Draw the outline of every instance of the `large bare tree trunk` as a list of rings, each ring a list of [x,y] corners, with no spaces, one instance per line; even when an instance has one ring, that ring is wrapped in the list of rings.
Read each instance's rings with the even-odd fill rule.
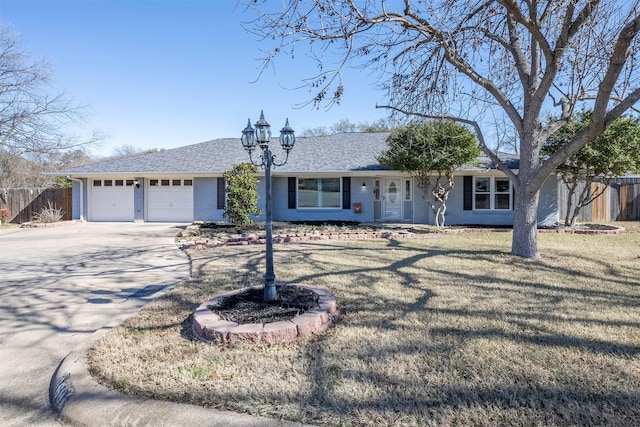
[[[521,152],[519,172],[515,180],[515,192],[513,220],[512,255],[528,258],[540,258],[537,243],[537,216],[540,189],[547,176],[541,176],[539,150],[543,143],[537,131],[538,120],[534,115],[526,116],[523,126],[524,131],[521,137]]]
[[[525,187],[521,187],[516,193],[514,202],[512,252],[513,255],[529,258],[539,258],[537,239],[537,214],[539,199],[539,190],[532,192]]]

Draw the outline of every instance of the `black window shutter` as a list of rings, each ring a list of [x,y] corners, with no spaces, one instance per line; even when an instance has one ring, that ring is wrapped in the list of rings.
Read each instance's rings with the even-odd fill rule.
[[[351,205],[350,189],[351,187],[351,178],[349,177],[343,177],[342,180],[342,185],[343,189],[342,200],[343,209],[351,209],[350,205]]]
[[[288,177],[288,209],[295,209],[296,207],[296,178],[294,177]]]
[[[217,177],[217,209],[224,209],[225,207],[225,179],[221,177]]]
[[[463,210],[472,210],[473,206],[473,176],[463,176]]]

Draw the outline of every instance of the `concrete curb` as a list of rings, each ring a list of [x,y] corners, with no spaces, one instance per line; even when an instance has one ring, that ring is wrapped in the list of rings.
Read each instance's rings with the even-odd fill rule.
[[[93,334],[91,338],[66,356],[59,364],[50,381],[49,396],[52,407],[64,423],[75,426],[175,426],[190,425],[252,427],[268,426],[303,427],[304,424],[247,415],[190,405],[156,400],[118,393],[97,383],[89,373],[85,355],[94,342],[109,330],[101,329]]]

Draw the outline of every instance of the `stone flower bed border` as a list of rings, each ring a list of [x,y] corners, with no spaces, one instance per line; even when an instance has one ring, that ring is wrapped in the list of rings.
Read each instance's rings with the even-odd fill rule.
[[[410,228],[398,230],[360,231],[330,232],[311,232],[279,233],[273,235],[273,243],[276,244],[326,240],[378,239],[394,240],[399,239],[432,237],[442,234],[454,234],[470,232],[511,232],[512,228],[499,228],[467,227],[434,229],[420,229]],[[223,246],[237,246],[261,244],[265,244],[265,234],[258,234],[232,235],[227,237],[209,238],[198,238],[194,240],[181,242],[181,249],[198,249],[213,248]],[[578,234],[619,234],[625,232],[624,228],[620,226],[607,225],[605,229],[598,227],[590,228],[586,226],[571,228],[560,227],[540,228],[539,233]]]
[[[415,233],[408,231],[353,231],[349,232],[325,232],[327,233],[315,232],[281,233],[273,235],[273,244],[326,240],[376,239],[381,238],[392,239],[411,238],[415,237]],[[196,248],[209,248],[221,246],[237,246],[259,244],[266,244],[266,235],[261,233],[259,234],[233,235],[226,237],[210,238],[198,239],[191,241],[182,242],[181,249]]]
[[[199,306],[194,312],[192,324],[192,330],[196,337],[206,342],[217,341],[222,343],[243,341],[251,344],[262,343],[270,344],[295,341],[298,337],[307,337],[324,333],[328,328],[339,316],[336,299],[333,293],[327,289],[298,283],[278,284],[282,286],[296,286],[307,289],[318,294],[318,307],[314,308],[289,320],[262,324],[240,324],[224,320],[208,307],[217,305],[223,298],[243,292],[247,289],[261,289],[261,285],[246,288],[219,295]]]
[[[75,220],[68,220],[70,221],[48,222],[50,223],[42,222],[25,222],[20,224],[20,228],[33,228],[52,227],[56,227],[69,225],[81,223],[83,221]]]

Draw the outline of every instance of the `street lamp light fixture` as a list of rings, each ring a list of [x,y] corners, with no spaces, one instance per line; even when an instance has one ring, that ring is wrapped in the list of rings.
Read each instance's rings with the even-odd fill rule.
[[[242,135],[241,140],[244,148],[250,155],[256,147],[255,134],[254,128],[252,127],[249,118],[246,128],[242,131]]]
[[[262,110],[259,120],[255,124],[255,138],[261,149],[267,149],[271,138],[271,129],[269,123],[265,120],[264,115]]]
[[[285,125],[281,130],[279,139],[282,147],[286,153],[286,157],[284,161],[280,163],[275,162],[276,156],[272,154],[269,148],[269,144],[271,139],[271,129],[269,124],[264,117],[263,111],[261,111],[260,118],[255,124],[255,130],[251,125],[250,118],[248,121],[247,126],[242,132],[241,141],[244,148],[248,153],[252,164],[259,167],[264,167],[265,171],[265,220],[266,242],[266,272],[264,276],[264,302],[273,302],[277,301],[277,292],[275,284],[275,275],[273,266],[272,217],[271,176],[271,168],[284,165],[287,161],[290,152],[293,148],[295,143],[295,136],[294,131],[290,126],[287,117]],[[262,151],[261,160],[255,162],[251,155],[258,145]]]
[[[294,130],[290,127],[289,122],[287,117],[285,125],[281,130],[281,133],[279,139],[282,147],[287,153],[293,149],[295,143],[295,139]]]

